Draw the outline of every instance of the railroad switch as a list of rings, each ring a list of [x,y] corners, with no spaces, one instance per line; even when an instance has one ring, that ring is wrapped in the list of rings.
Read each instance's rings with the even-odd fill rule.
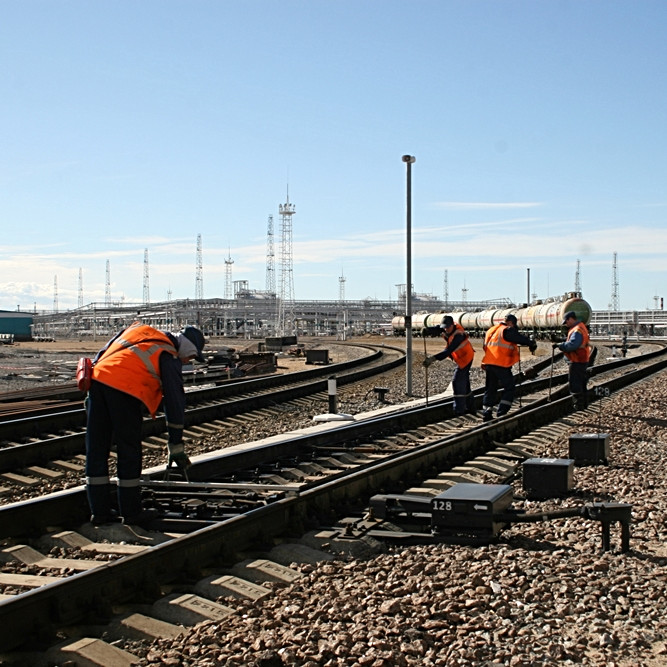
[[[580,517],[598,521],[602,524],[602,551],[610,550],[610,525],[616,522],[621,523],[621,549],[625,554],[629,549],[632,505],[621,503],[594,503],[572,508],[542,512],[529,513],[512,508],[513,490],[510,485],[494,484],[458,483],[434,497],[411,495],[376,495],[371,498],[367,524],[376,524],[365,533],[375,538],[401,542],[439,542],[469,544],[486,544],[499,537],[502,530],[511,524],[546,521],[569,517]],[[358,523],[353,529],[346,525],[348,534],[363,530]]]

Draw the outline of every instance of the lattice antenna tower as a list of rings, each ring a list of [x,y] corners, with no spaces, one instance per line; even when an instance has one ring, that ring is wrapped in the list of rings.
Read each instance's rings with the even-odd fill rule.
[[[577,292],[581,293],[580,267],[580,260],[577,260],[576,266],[575,279],[574,290]]]
[[[461,291],[462,297],[462,303],[465,304],[467,303],[468,288],[465,286],[465,282],[464,281],[464,285]]]
[[[143,304],[150,304],[149,277],[149,265],[148,250],[146,247],[144,251],[143,276]]]
[[[224,298],[229,300],[233,299],[234,294],[233,293],[232,270],[233,261],[231,257],[231,253],[229,248],[228,254],[228,258],[224,260],[225,262],[225,283]]]
[[[610,306],[611,310],[615,311],[619,311],[619,283],[618,272],[617,253],[614,251],[613,256],[612,283],[611,303]]]
[[[267,232],[267,244],[266,267],[266,289],[267,293],[275,295],[276,291],[275,263],[274,240],[274,226],[273,215],[268,215]]]
[[[195,300],[203,300],[204,296],[203,289],[203,269],[202,246],[202,241],[201,234],[197,234],[196,255],[196,267],[195,290]]]
[[[83,278],[82,269],[80,266],[79,270],[78,281],[78,307],[79,309],[83,308],[84,301],[83,284]]]
[[[286,203],[279,205],[281,236],[280,261],[280,283],[278,327],[282,334],[293,333],[295,329],[295,315],[293,269],[292,230],[292,217],[295,212],[295,206],[289,202],[289,189],[287,189]]]
[[[106,263],[106,267],[105,290],[105,305],[110,307],[111,303],[111,290],[110,267],[110,262],[107,258]]]
[[[345,300],[345,285],[346,279],[344,276],[343,272],[341,270],[341,275],[338,280],[339,280],[339,302],[342,304]]]
[[[448,280],[448,271],[446,268],[444,271],[443,287],[443,291],[444,305],[446,309],[449,308],[449,303]]]
[[[54,313],[58,313],[58,294],[57,275],[55,275],[54,278],[54,288],[53,309]]]

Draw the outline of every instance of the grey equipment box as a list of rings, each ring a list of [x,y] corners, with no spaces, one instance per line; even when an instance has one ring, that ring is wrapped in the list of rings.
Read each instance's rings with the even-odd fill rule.
[[[505,511],[513,501],[513,490],[510,485],[492,484],[458,483],[431,499],[432,531],[440,535],[458,536],[469,535],[484,539],[494,538],[506,524],[495,521],[493,515]]]
[[[524,461],[522,465],[523,479],[523,488],[529,498],[548,498],[565,495],[573,488],[574,466],[574,459],[532,458]]]
[[[329,349],[311,349],[306,351],[306,364],[311,364],[320,363],[326,365],[329,363]]]
[[[609,439],[610,437],[608,433],[581,433],[577,434],[572,434],[569,438],[569,457],[574,459],[576,464],[594,464],[607,463],[609,456]]]

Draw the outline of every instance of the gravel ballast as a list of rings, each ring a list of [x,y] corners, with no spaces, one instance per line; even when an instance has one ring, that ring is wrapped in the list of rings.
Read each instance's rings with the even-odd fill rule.
[[[633,504],[630,553],[621,553],[618,525],[612,526],[612,551],[601,553],[601,523],[576,517],[532,524],[517,524],[503,533],[499,543],[480,547],[442,545],[420,546],[391,550],[369,559],[345,559],[299,568],[307,575],[295,585],[276,590],[263,603],[242,603],[237,614],[224,622],[201,625],[175,641],[156,642],[144,653],[143,664],[200,665],[343,665],[380,667],[394,665],[556,665],[571,664],[656,667],[667,664],[665,608],[667,604],[667,549],[664,543],[667,515],[667,457],[665,453],[667,417],[667,373],[623,391],[586,411],[567,418],[568,433],[605,431],[611,435],[610,465],[575,468],[575,492],[565,499],[517,503],[532,512],[608,500]],[[544,452],[546,456],[568,457],[567,436]]]

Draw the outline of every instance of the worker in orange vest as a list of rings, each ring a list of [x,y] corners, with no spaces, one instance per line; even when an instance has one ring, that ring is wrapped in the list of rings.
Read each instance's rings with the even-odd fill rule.
[[[482,416],[484,421],[490,421],[493,417],[493,409],[496,403],[498,384],[503,389],[497,411],[497,416],[501,417],[508,413],[513,401],[515,390],[515,382],[511,367],[520,360],[519,345],[526,345],[532,353],[536,350],[537,344],[534,340],[520,333],[517,328],[517,319],[515,315],[509,313],[503,322],[493,326],[486,332],[484,344],[485,355],[482,361],[482,368],[486,373],[485,392],[483,399],[483,411]]]
[[[586,325],[578,319],[574,311],[569,311],[565,314],[562,324],[569,330],[565,341],[560,343],[554,342],[553,347],[562,351],[568,360],[569,364],[568,375],[568,382],[573,404],[575,410],[587,408],[587,385],[588,375],[587,370],[591,356],[590,336]]]
[[[160,331],[136,321],[110,340],[93,361],[92,379],[87,399],[86,464],[85,468],[87,496],[91,510],[91,523],[99,525],[122,519],[124,523],[135,525],[146,524],[147,512],[142,512],[140,478],[142,467],[142,426],[144,405],[154,419],[161,404],[165,415],[168,434],[168,466],[174,464],[183,471],[191,464],[182,443],[185,417],[185,395],[183,385],[182,365],[196,359],[203,363],[202,351],[205,341],[202,331],[192,326],[186,326],[182,332],[174,334]],[[118,516],[111,507],[112,491],[109,474],[109,458],[112,442],[117,446],[117,488]]]
[[[452,385],[454,393],[454,413],[458,416],[468,413],[475,414],[474,399],[472,395],[470,383],[470,370],[474,356],[474,350],[466,332],[460,324],[455,323],[451,315],[446,315],[441,324],[442,336],[446,343],[445,349],[437,354],[426,357],[423,364],[426,368],[434,362],[450,358],[455,362],[456,366],[452,379]]]

